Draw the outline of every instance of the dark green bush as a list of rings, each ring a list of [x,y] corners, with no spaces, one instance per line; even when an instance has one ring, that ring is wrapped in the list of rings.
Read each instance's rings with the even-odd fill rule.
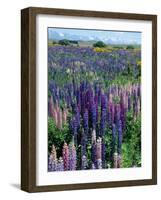
[[[94,42],[93,47],[101,47],[99,48],[103,47],[106,47],[106,44],[101,41],[99,41],[95,43]]]

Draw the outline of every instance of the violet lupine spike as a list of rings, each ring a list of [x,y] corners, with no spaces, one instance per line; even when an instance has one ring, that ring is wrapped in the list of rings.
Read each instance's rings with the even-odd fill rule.
[[[62,152],[64,165],[64,169],[65,171],[68,170],[69,166],[69,149],[67,144],[65,143],[64,143]]]
[[[120,104],[116,104],[118,105],[115,105],[115,110],[114,123],[112,123],[117,125],[120,119],[120,113],[121,115],[120,108]]]
[[[96,120],[97,116],[96,109],[96,105],[93,103],[91,107],[92,123],[92,128],[95,129],[96,127]]]
[[[122,140],[123,135],[122,128],[122,124],[121,119],[118,124],[117,130],[118,132],[118,154],[120,155],[121,154]]]
[[[51,154],[50,152],[48,167],[49,171],[56,171],[57,163],[57,156],[56,149],[54,145],[52,145]]]
[[[84,155],[86,155],[86,151],[87,139],[87,135],[83,132],[85,131],[82,131],[81,140],[81,153],[82,157]]]
[[[105,132],[106,122],[106,109],[102,109],[101,114],[100,128],[100,135],[103,136]]]
[[[57,167],[57,160],[53,160],[53,157],[50,153],[48,160],[48,171],[56,171]]]
[[[81,103],[80,92],[81,91],[77,90],[76,95],[77,104],[80,104]]]
[[[113,154],[116,150],[116,127],[114,123],[112,126],[112,157],[113,155]]]
[[[85,112],[85,93],[83,92],[82,91],[80,96],[81,100],[81,114],[83,117],[83,113]]]
[[[126,119],[125,116],[126,112],[125,114],[125,109],[122,103],[121,106],[120,113],[120,117],[122,124],[122,128],[124,131]]]
[[[80,127],[80,110],[78,106],[77,105],[76,112],[76,117],[77,125],[77,129],[81,128]]]
[[[89,129],[88,124],[88,110],[86,109],[84,114],[83,117],[83,122],[84,132],[87,136],[88,134],[88,127]]]
[[[70,144],[69,145],[69,170],[76,170],[76,164],[77,160],[76,155],[76,149],[73,142]]]
[[[77,133],[78,127],[78,122],[76,117],[74,117],[72,121],[72,131],[74,138],[74,142],[77,146],[77,139],[78,131]]]
[[[107,117],[107,121],[110,127],[112,124],[111,112],[111,108],[112,104],[109,100],[108,104]]]
[[[106,96],[102,94],[101,99],[101,109],[106,109],[107,107],[107,105]]]
[[[129,93],[128,98],[128,111],[132,110],[131,109],[131,97]]]
[[[57,171],[57,160],[52,160],[52,171]]]
[[[64,163],[62,158],[60,157],[57,163],[57,166],[56,171],[64,171]]]

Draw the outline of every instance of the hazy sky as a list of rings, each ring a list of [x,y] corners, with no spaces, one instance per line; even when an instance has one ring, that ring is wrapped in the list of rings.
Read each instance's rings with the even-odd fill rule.
[[[100,30],[96,30],[78,29],[73,29],[55,28],[48,28],[49,38],[54,38],[54,33],[56,32],[60,38],[61,36],[63,40],[64,39],[71,39],[77,37],[80,39],[85,40],[101,40],[106,42],[107,41],[111,40],[116,43],[134,43],[141,44],[141,33],[139,32],[133,32],[115,31],[109,31],[105,30],[105,31]]]

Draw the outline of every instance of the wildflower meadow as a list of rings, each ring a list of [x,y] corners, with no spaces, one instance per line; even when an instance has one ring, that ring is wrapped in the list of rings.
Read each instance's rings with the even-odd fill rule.
[[[99,40],[95,38],[92,40],[73,37],[71,40],[67,33],[71,31],[67,29],[62,39],[60,38],[54,38],[54,31],[52,37],[48,39],[48,172],[58,171],[81,170],[96,170],[101,169],[141,167],[141,48],[139,44],[124,41],[117,44],[113,42],[102,40],[100,35]],[[90,36],[90,30],[86,33]],[[97,37],[97,31],[94,32]]]

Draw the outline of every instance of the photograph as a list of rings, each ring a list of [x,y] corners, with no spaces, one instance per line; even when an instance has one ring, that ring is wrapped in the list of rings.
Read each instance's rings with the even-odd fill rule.
[[[96,170],[116,168],[136,168],[142,166],[141,157],[141,43],[141,32],[124,31],[120,30],[117,31],[107,30],[82,29],[51,27],[47,27],[48,57],[48,138],[48,161],[47,159],[48,172],[68,171],[79,170]]]

